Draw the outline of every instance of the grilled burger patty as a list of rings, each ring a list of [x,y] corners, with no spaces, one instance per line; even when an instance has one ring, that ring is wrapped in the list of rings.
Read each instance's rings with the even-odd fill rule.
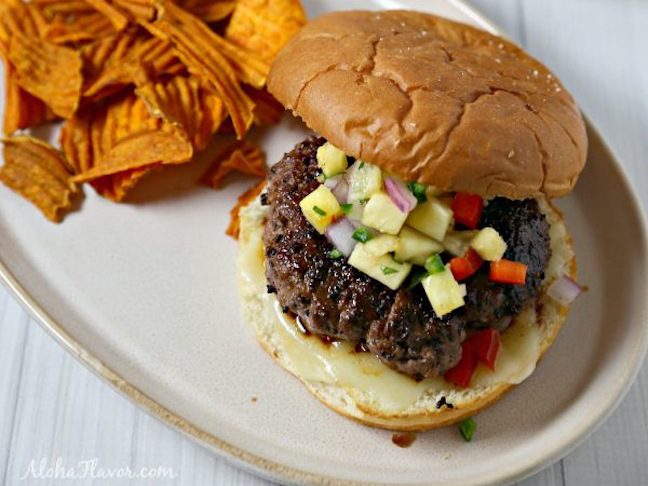
[[[499,232],[509,246],[504,257],[529,265],[526,286],[500,285],[489,280],[486,264],[477,274],[466,281],[468,292],[465,306],[442,318],[436,316],[420,284],[411,291],[404,288],[394,291],[349,265],[345,258],[334,258],[328,253],[335,248],[308,223],[298,203],[320,185],[317,179],[321,172],[316,161],[316,151],[326,140],[312,137],[299,144],[269,171],[267,193],[262,196],[263,203],[270,206],[263,238],[266,252],[266,272],[269,292],[275,292],[285,311],[295,313],[311,333],[351,341],[365,341],[368,349],[387,365],[416,379],[440,375],[454,366],[461,358],[461,344],[468,328],[495,325],[504,318],[517,314],[535,298],[550,254],[547,223],[535,200],[513,201],[502,198],[493,199],[484,210],[481,226],[491,226]]]

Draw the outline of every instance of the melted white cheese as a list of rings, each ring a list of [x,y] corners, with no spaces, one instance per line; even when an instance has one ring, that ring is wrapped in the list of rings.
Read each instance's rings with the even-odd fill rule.
[[[302,333],[292,318],[283,313],[275,295],[267,293],[262,238],[265,210],[256,202],[245,210],[246,243],[240,246],[238,261],[240,276],[247,290],[260,295],[263,303],[263,317],[273,315],[273,322],[263,324],[264,329],[256,329],[257,333],[270,334],[276,349],[282,353],[282,364],[290,371],[302,379],[333,384],[362,393],[380,402],[382,407],[397,411],[406,409],[416,403],[423,395],[454,388],[442,378],[430,378],[418,382],[407,376],[390,369],[370,353],[356,353],[350,343],[340,342],[326,345],[319,338]],[[471,386],[506,384],[518,384],[533,372],[539,355],[541,334],[535,321],[534,309],[528,309],[516,318],[510,328],[502,334],[501,346],[494,373],[480,364],[471,382]]]

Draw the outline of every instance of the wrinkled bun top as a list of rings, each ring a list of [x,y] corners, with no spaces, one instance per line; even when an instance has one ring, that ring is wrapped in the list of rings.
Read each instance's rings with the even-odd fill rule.
[[[302,118],[308,126],[350,155],[370,162],[409,181],[414,180],[450,191],[461,191],[488,196],[500,195],[512,198],[565,195],[572,189],[585,163],[587,148],[586,130],[581,115],[572,98],[547,68],[508,41],[469,26],[419,12],[403,11],[364,12],[348,11],[327,14],[308,24],[286,46],[274,62],[268,82],[269,91],[286,107]]]

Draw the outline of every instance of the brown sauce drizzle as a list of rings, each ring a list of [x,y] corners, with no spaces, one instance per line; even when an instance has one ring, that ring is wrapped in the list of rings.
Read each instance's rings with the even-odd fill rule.
[[[319,339],[324,345],[329,346],[333,343],[339,341],[339,339],[330,336],[314,334],[307,328],[304,322],[301,317],[294,314],[290,311],[289,316],[292,318],[300,332],[306,337],[315,337]]]
[[[393,443],[399,447],[403,448],[407,448],[411,446],[416,439],[416,434],[412,432],[399,432],[393,434],[391,439]]]

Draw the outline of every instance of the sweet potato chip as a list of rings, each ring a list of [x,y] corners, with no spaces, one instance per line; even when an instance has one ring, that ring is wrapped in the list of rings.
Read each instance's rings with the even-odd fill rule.
[[[100,177],[91,181],[90,184],[95,190],[99,194],[115,202],[119,202],[123,200],[130,190],[145,176],[152,170],[155,165],[147,167],[132,169],[106,176]]]
[[[5,134],[59,117],[66,120],[61,132],[61,144],[65,159],[58,154],[61,165],[69,164],[65,181],[74,191],[76,183],[88,182],[103,196],[118,202],[149,172],[164,165],[189,162],[195,151],[205,148],[214,133],[235,133],[240,140],[252,124],[276,124],[284,110],[265,90],[270,63],[281,46],[305,21],[302,8],[293,0],[0,0],[0,55],[5,61],[6,89]],[[69,205],[69,196],[48,180],[53,166],[44,167],[43,145],[32,139],[19,145],[39,154],[28,167],[23,147],[17,163],[8,164],[0,172],[6,183],[37,204],[50,219],[57,219]],[[262,151],[248,142],[238,142],[221,154],[205,178],[212,187],[219,188],[230,171],[262,177],[266,172]]]
[[[116,7],[108,0],[84,0],[93,8],[107,17],[118,31],[124,30],[130,22],[130,20],[126,14],[120,9]]]
[[[120,100],[104,105],[102,109],[86,110],[76,116],[64,126],[61,135],[61,144],[76,174],[73,179],[77,182],[90,181],[103,177],[150,166],[157,164],[174,164],[186,162],[191,159],[193,152],[192,145],[180,131],[151,115],[145,103],[132,93]]]
[[[286,43],[306,22],[306,13],[298,0],[238,0],[225,34],[226,39],[243,49],[246,53],[251,53],[267,63],[271,63],[279,51]]]
[[[19,0],[0,0],[0,53],[6,58],[9,51],[9,46],[10,38],[14,35],[22,35],[30,39],[38,39],[47,26],[47,21],[45,17],[35,5],[27,4]]]
[[[243,91],[236,79],[236,73],[232,68],[227,58],[220,53],[220,45],[225,41],[212,31],[201,21],[168,1],[162,1],[157,20],[152,23],[145,23],[144,26],[155,36],[165,40],[170,40],[176,49],[178,56],[188,68],[189,72],[199,77],[205,85],[216,91],[222,100],[231,118],[238,136],[243,137],[253,120],[253,103]]]
[[[269,63],[260,60],[255,54],[246,52],[214,32],[202,20],[167,0],[161,0],[158,19],[154,25],[167,35],[175,32],[188,45],[192,45],[198,53],[201,49],[208,54],[218,52],[227,59],[236,76],[240,81],[256,87],[264,87],[269,71]]]
[[[91,130],[97,135],[97,130],[92,130],[93,122],[103,126],[107,117],[106,108],[98,112],[88,111],[79,114],[65,124],[61,133],[61,145],[76,174],[87,173],[94,165],[96,159],[100,166],[107,141],[95,138],[94,145],[91,134]],[[89,182],[99,194],[114,201],[121,201],[132,187],[145,175],[150,171],[153,166],[130,169],[113,174],[95,178]],[[159,121],[151,118],[144,122],[140,120],[137,126],[133,124],[132,129],[136,131],[159,125]],[[131,123],[136,118],[141,118],[141,116],[131,118]]]
[[[81,51],[84,60],[86,83],[84,90],[84,97],[97,101],[117,92],[126,86],[133,83],[132,72],[133,65],[141,63],[149,66],[159,76],[164,74],[173,75],[183,72],[187,69],[179,60],[170,42],[151,37],[148,33],[136,29],[126,31],[120,35],[112,36],[83,47]]]
[[[35,5],[38,9],[44,13],[46,17],[52,18],[58,14],[62,15],[69,14],[85,14],[95,12],[95,9],[83,0],[31,0],[31,3]]]
[[[240,225],[240,210],[256,198],[264,189],[266,182],[267,181],[263,180],[239,196],[237,203],[230,211],[230,222],[226,230],[226,234],[236,239],[239,239]]]
[[[5,63],[5,109],[3,123],[3,131],[6,136],[18,130],[37,126],[47,121],[55,119],[55,115],[51,111],[42,101],[25,91],[18,85],[14,68],[10,63]]]
[[[89,88],[99,77],[104,76],[109,78],[118,76],[111,76],[110,71],[115,72],[117,67],[123,65],[123,60],[128,57],[130,52],[137,49],[145,42],[152,37],[137,28],[132,28],[110,35],[85,45],[80,50],[83,63],[84,85],[84,95],[86,95]]]
[[[201,143],[202,138],[195,138],[196,147],[201,147],[207,144],[209,138],[216,133],[227,118],[227,114],[223,103],[220,97],[215,93],[210,90],[201,87],[200,94],[200,99],[202,115],[202,121],[199,133],[205,138]]]
[[[152,130],[135,133],[120,139],[105,154],[100,163],[88,171],[77,175],[72,179],[77,182],[88,181],[106,175],[110,175],[132,169],[155,164],[176,164],[188,162],[194,154],[191,144],[178,131],[168,131]]]
[[[155,116],[182,129],[197,150],[204,149],[211,136],[218,128],[226,116],[222,102],[216,95],[200,87],[197,80],[182,76],[176,76],[165,82],[155,82],[140,68],[139,75],[135,74],[136,94],[145,101],[151,113]]]
[[[138,22],[144,22],[153,20],[155,18],[156,10],[155,6],[156,0],[113,0],[114,5],[125,13],[129,14],[132,17]]]
[[[71,207],[71,196],[77,192],[77,187],[71,180],[71,176],[62,154],[49,145],[37,139],[30,137],[23,136],[4,139],[4,164],[0,169],[0,180],[6,185],[27,199],[40,209],[45,216],[52,221],[59,223],[62,219],[62,213]]]
[[[176,2],[184,9],[190,12],[204,22],[208,23],[220,21],[231,15],[237,2],[233,0],[181,0]]]
[[[255,103],[254,113],[255,117],[255,122],[259,125],[277,125],[286,109],[265,89],[260,90],[245,85],[244,89],[246,93]]]
[[[55,114],[64,118],[70,118],[78,108],[82,84],[81,59],[78,52],[63,46],[59,46],[15,33],[10,37],[8,58],[16,70],[17,82],[22,88],[41,100],[50,107]]]
[[[218,189],[222,188],[224,178],[233,171],[237,171],[251,176],[264,177],[267,171],[264,154],[258,147],[246,141],[237,141],[231,145],[215,159],[210,168],[203,177],[203,182],[214,189]]]
[[[97,12],[91,12],[87,13],[74,13],[58,14],[54,15],[49,25],[47,26],[43,35],[44,39],[55,44],[61,44],[97,40],[115,33],[115,28],[109,19],[101,13]]]
[[[93,119],[93,113],[89,111],[77,113],[72,119],[66,121],[62,128],[60,136],[60,141],[62,150],[75,175],[76,174],[88,171],[93,165],[93,150],[90,129]]]

